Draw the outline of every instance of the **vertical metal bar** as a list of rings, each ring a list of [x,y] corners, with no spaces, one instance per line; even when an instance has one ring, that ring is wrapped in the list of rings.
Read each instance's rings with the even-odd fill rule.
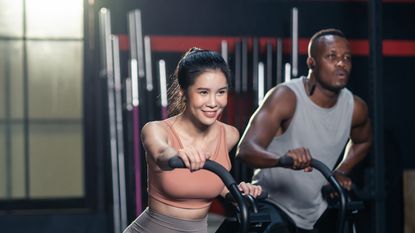
[[[259,43],[258,38],[254,38],[253,40],[252,51],[252,71],[253,87],[253,91],[256,92],[258,91],[258,71],[259,53]]]
[[[168,116],[167,105],[168,107],[167,90],[166,65],[164,60],[160,59],[158,63],[159,71],[160,88],[161,108],[161,113],[162,119],[166,119]]]
[[[26,39],[27,27],[26,22],[27,17],[26,0],[23,0],[23,31],[24,35],[23,54],[23,115],[24,121],[23,125],[24,137],[24,159],[25,181],[25,196],[28,200],[30,197],[30,143],[29,130],[30,132],[29,125],[29,88],[28,65],[27,48],[27,37]]]
[[[221,55],[223,59],[224,59],[227,64],[228,62],[228,44],[226,40],[222,40],[221,43]]]
[[[5,60],[4,71],[4,75],[5,81],[3,91],[4,95],[5,117],[4,125],[5,127],[5,146],[4,144],[5,150],[5,164],[4,168],[5,168],[4,174],[5,182],[5,198],[9,200],[12,196],[12,156],[11,143],[12,145],[11,134],[12,136],[11,127],[12,122],[11,119],[11,81],[10,62],[9,58],[12,57],[8,48],[4,48],[6,49],[6,54],[4,54]]]
[[[127,77],[125,80],[125,95],[126,109],[127,111],[131,111],[133,110],[132,95],[132,82],[131,77]]]
[[[156,111],[155,105],[152,103],[154,103],[156,98],[155,98],[153,90],[154,88],[154,84],[152,67],[151,46],[151,41],[149,36],[145,36],[144,39],[144,47],[145,63],[146,75],[145,73],[146,88],[142,94],[146,94],[141,98],[144,99],[144,100],[146,115],[147,116],[146,121],[150,121],[155,119]]]
[[[139,79],[144,77],[144,54],[142,42],[141,21],[141,14],[139,10],[136,10],[129,12],[128,17],[130,49],[130,74],[132,86],[131,88],[132,94],[133,116],[133,140],[134,168],[135,190],[135,209],[137,217],[141,213],[142,209],[141,178],[141,158],[140,119],[139,115],[140,101],[140,92]],[[139,59],[139,53],[142,58]]]
[[[130,62],[130,67],[131,85],[132,83],[131,90],[132,106],[134,107],[138,107],[140,103],[139,102],[139,89],[138,64],[136,59],[131,59]]]
[[[298,10],[297,8],[293,8],[292,11],[292,64],[292,76],[293,78],[297,77],[298,73]]]
[[[115,99],[113,90],[114,86],[113,79],[113,68],[111,34],[110,12],[107,8],[102,8],[99,13],[100,32],[101,46],[101,50],[103,57],[102,61],[101,74],[106,74],[102,77],[107,78],[108,98],[109,130],[111,165],[112,184],[113,198],[113,211],[114,229],[114,233],[121,233],[121,226],[120,228],[121,221],[120,214],[119,183],[117,157],[116,127],[115,112]]]
[[[235,61],[234,80],[235,91],[236,93],[240,93],[241,91],[241,42],[236,42],[235,45]]]
[[[130,46],[131,58],[137,60],[138,70],[138,77],[143,78],[144,78],[145,74],[144,55],[143,36],[142,32],[142,28],[141,11],[137,9],[132,11],[128,13]]]
[[[259,106],[261,103],[263,99],[265,91],[264,73],[264,64],[263,62],[259,62],[258,65],[258,100],[257,105]]]
[[[238,97],[238,103],[239,123],[239,127],[238,128],[242,130],[245,126],[249,112],[250,112],[251,105],[250,98],[248,98],[249,93],[248,92],[248,71],[249,67],[248,62],[248,39],[243,37],[242,42],[242,67],[241,65],[242,72],[241,70],[242,78],[242,95]],[[239,162],[240,172],[240,180],[244,180],[248,179],[247,174],[247,168],[244,164],[240,163]],[[254,97],[256,97],[255,94]]]
[[[120,223],[121,231],[127,227],[127,214],[126,191],[125,168],[124,142],[123,117],[122,109],[123,105],[122,100],[122,90],[121,77],[120,64],[119,43],[118,36],[112,36],[112,42],[113,66],[114,73],[113,77],[114,87],[115,109],[116,136],[118,153],[117,152],[118,162],[119,191],[120,199]]]
[[[290,73],[291,69],[291,64],[289,63],[285,63],[285,73],[284,82],[290,81],[291,79],[291,71]]]
[[[146,87],[147,91],[151,92],[153,89],[153,80],[152,69],[151,50],[151,43],[150,38],[149,36],[145,36],[144,39],[144,46],[145,58],[146,82]],[[148,106],[152,106],[151,104]]]
[[[248,88],[248,42],[246,38],[245,38],[243,39],[242,40],[242,64],[241,69],[242,83],[242,92],[245,93],[247,92]]]
[[[278,84],[282,82],[283,73],[282,62],[283,51],[282,40],[281,38],[277,38],[276,47],[276,75],[277,79],[276,84]]]
[[[265,71],[266,79],[265,77],[266,83],[264,83],[264,91],[265,91],[269,90],[272,86],[272,76],[273,58],[272,54],[273,50],[273,46],[271,42],[272,41],[268,41],[266,45],[266,73]]]
[[[252,47],[252,85],[254,101],[253,100],[253,105],[256,107],[259,102],[258,95],[259,89],[258,91],[259,79],[258,72],[259,52],[259,42],[258,38],[253,38]]]
[[[233,117],[233,121],[232,124],[239,130],[241,130],[241,124],[240,126],[241,118],[240,100],[241,86],[241,46],[242,42],[238,40],[235,44],[235,50],[234,79],[235,92],[234,99],[234,106],[235,104],[234,112],[232,112]],[[233,173],[234,177],[240,178],[241,170],[238,160],[233,160]]]
[[[374,141],[373,147],[374,157],[375,207],[373,211],[375,218],[375,228],[374,232],[379,233],[385,232],[385,199],[384,182],[385,178],[384,149],[384,126],[383,91],[382,60],[382,0],[370,0],[368,4],[369,14],[369,30],[370,48],[369,71],[369,76],[371,91],[371,95],[373,99],[372,104],[373,119]]]

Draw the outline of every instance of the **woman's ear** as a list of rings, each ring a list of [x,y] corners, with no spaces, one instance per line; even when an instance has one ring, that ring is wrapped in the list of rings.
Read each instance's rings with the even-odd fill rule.
[[[180,98],[183,102],[184,104],[186,101],[186,97],[185,93],[181,88],[180,93]]]

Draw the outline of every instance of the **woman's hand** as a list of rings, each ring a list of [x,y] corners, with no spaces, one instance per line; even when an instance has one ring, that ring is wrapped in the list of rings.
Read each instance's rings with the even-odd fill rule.
[[[182,159],[187,168],[189,168],[192,172],[203,168],[205,161],[211,157],[211,154],[200,150],[201,149],[195,148],[190,146],[190,147],[183,148],[179,150],[177,155]]]
[[[257,185],[254,185],[250,183],[241,182],[238,186],[240,191],[245,195],[249,195],[248,194],[254,197],[255,197],[259,196],[262,192],[262,190],[261,186]]]

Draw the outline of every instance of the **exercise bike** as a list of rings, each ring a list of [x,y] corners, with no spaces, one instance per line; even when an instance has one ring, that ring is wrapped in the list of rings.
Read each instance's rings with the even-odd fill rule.
[[[238,212],[235,218],[227,218],[218,229],[217,233],[222,232],[230,232],[229,229],[235,230],[239,233],[258,232],[262,232],[270,222],[270,217],[260,213],[256,210],[255,201],[252,197],[244,197],[239,190],[238,185],[232,176],[223,166],[216,162],[209,160],[207,160],[202,168],[212,172],[219,176],[229,191],[237,205]],[[338,215],[337,232],[340,233],[345,233],[346,212],[347,194],[336,179],[332,171],[324,164],[318,160],[312,158],[310,165],[321,173],[332,186],[334,190],[338,193],[339,199],[337,208],[339,209]],[[183,161],[177,156],[170,158],[168,164],[172,169],[179,168],[185,168]],[[281,167],[289,168],[293,166],[293,161],[291,157],[285,155],[280,158],[279,165]],[[250,204],[252,210],[248,209]]]

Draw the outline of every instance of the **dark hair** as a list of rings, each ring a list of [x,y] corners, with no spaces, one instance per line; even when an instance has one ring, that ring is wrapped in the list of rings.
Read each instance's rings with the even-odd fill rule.
[[[346,39],[346,38],[342,31],[341,31],[337,29],[329,28],[331,29],[324,29],[317,32],[311,37],[308,47],[308,56],[310,57],[314,57],[317,46],[318,43],[317,43],[320,38],[327,35],[332,35],[341,37]]]
[[[168,91],[169,99],[169,116],[173,116],[183,112],[185,108],[184,96],[183,95],[191,85],[193,85],[197,77],[203,73],[210,70],[219,70],[223,73],[226,79],[229,84],[230,72],[229,67],[225,61],[219,53],[212,51],[205,50],[198,48],[193,47],[187,51],[179,61],[174,73],[171,76],[171,84]]]

